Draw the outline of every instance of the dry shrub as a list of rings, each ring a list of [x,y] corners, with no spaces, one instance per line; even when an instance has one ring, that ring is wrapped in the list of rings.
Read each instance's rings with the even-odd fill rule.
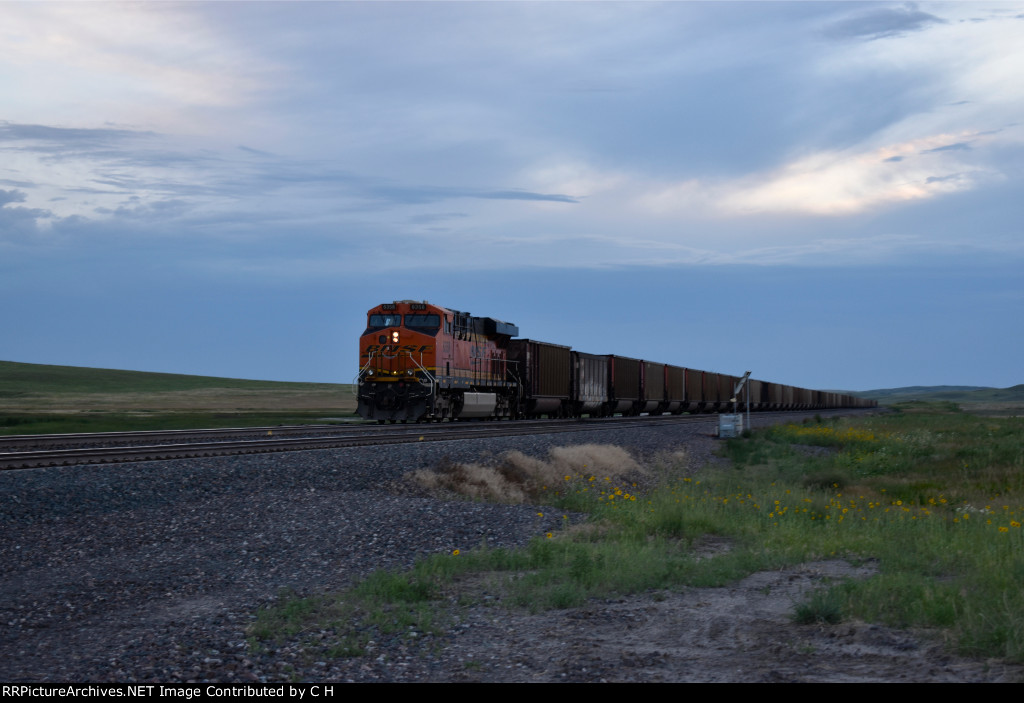
[[[687,469],[691,467],[692,459],[687,449],[684,447],[671,451],[661,452],[655,458],[654,462],[657,467],[667,472],[676,472]]]
[[[547,489],[565,484],[566,476],[574,478],[594,476],[619,481],[646,476],[648,472],[623,449],[617,446],[590,444],[551,448],[547,460],[531,457],[517,451],[502,454],[495,465],[445,463],[432,470],[420,470],[410,474],[409,478],[426,489],[450,491],[476,499],[516,504],[536,500]]]

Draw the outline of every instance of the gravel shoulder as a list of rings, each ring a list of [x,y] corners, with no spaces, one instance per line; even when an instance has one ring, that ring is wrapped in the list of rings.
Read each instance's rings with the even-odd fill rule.
[[[12,682],[345,681],[1020,681],[1021,669],[949,657],[935,641],[858,622],[826,627],[792,625],[787,616],[800,594],[833,578],[864,577],[870,569],[839,562],[808,564],[785,571],[757,574],[727,588],[644,594],[541,615],[510,612],[498,606],[461,607],[451,599],[451,631],[440,637],[375,643],[369,655],[355,659],[309,660],[291,644],[253,654],[244,634],[257,609],[286,589],[304,595],[339,589],[378,568],[406,568],[421,556],[479,545],[516,546],[561,526],[562,517],[539,506],[512,506],[440,500],[397,489],[405,472],[449,461],[475,461],[513,449],[540,456],[553,446],[590,443],[619,444],[643,460],[685,446],[695,466],[714,460],[708,425],[622,430],[253,456],[17,471],[0,474],[0,555],[5,573],[0,585],[0,680]]]

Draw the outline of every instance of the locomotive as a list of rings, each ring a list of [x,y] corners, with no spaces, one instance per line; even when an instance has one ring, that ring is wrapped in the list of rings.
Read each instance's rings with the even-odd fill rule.
[[[749,400],[751,410],[769,410],[856,407],[873,407],[876,402],[837,393],[811,390],[750,379],[739,401],[734,396],[737,377],[615,355],[597,355],[576,351],[567,346],[520,338],[517,325],[417,301],[405,300],[381,304],[368,311],[367,326],[360,339],[360,368],[356,378],[359,416],[371,420],[396,422],[547,417],[569,417],[734,411]]]

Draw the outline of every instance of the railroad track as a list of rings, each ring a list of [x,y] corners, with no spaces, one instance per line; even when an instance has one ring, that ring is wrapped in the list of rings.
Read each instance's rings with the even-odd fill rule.
[[[359,446],[568,432],[659,425],[705,423],[711,429],[717,420],[715,415],[669,416],[504,422],[476,422],[389,426],[359,424],[349,426],[323,425],[145,432],[125,432],[89,434],[18,436],[0,438],[0,470],[23,469],[103,463],[115,463],[336,448]],[[772,418],[806,417],[809,412],[770,412]],[[820,411],[824,414],[834,414],[840,411]]]
[[[361,422],[349,425],[307,425],[175,430],[25,435],[0,436],[0,453],[40,450],[50,450],[59,448],[72,449],[125,446],[141,446],[159,444],[172,444],[280,437],[313,436],[341,433],[354,429],[369,427]]]

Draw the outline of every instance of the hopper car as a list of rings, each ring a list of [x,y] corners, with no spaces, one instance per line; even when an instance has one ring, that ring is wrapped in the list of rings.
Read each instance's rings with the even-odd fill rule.
[[[751,379],[737,401],[732,395],[738,377],[634,358],[580,352],[569,347],[520,337],[517,325],[418,301],[405,300],[381,304],[368,311],[367,326],[360,339],[360,367],[356,378],[359,415],[368,420],[391,422],[562,417],[730,412],[746,406],[748,394],[752,411],[874,407],[876,402],[843,394],[806,389]]]

